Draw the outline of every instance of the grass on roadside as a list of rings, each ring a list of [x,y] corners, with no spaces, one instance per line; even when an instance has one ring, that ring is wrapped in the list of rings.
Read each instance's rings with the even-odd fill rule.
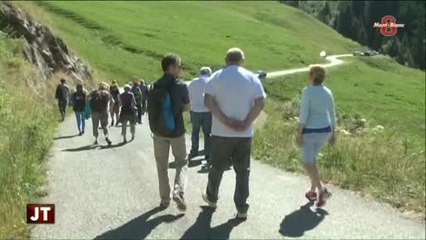
[[[8,39],[0,35],[0,184],[1,188],[0,195],[0,239],[14,239],[28,236],[29,231],[25,216],[26,204],[31,201],[38,198],[38,188],[43,182],[44,171],[43,166],[43,161],[51,145],[53,136],[57,123],[57,118],[53,115],[52,107],[43,95],[35,94],[35,85],[30,85],[41,80],[37,79],[38,73],[36,69],[24,60],[21,54],[21,41]]]
[[[337,139],[338,143],[333,147],[328,146],[323,149],[318,160],[322,177],[327,181],[339,186],[371,195],[403,210],[413,210],[424,215],[425,190],[425,170],[424,165],[425,153],[423,149],[401,137],[398,132],[390,131],[375,131],[370,128],[358,134],[347,135],[339,134]],[[289,120],[297,115],[298,111],[297,99],[286,105],[273,99],[269,99],[265,110],[268,115],[267,123],[261,128],[257,130],[254,140],[254,154],[255,158],[288,171],[304,173],[303,167],[300,161],[300,150],[295,144],[294,136],[297,126],[296,121]],[[340,122],[339,126],[346,128],[351,128],[351,121]]]

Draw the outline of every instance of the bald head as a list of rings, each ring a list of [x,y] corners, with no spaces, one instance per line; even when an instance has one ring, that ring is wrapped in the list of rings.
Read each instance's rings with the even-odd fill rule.
[[[244,52],[239,48],[232,48],[228,50],[225,57],[225,61],[227,65],[235,65],[233,64],[241,65],[244,63],[245,55],[244,57]]]

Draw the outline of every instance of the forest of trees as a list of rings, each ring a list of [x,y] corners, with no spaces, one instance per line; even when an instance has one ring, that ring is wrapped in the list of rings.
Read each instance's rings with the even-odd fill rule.
[[[356,41],[363,45],[392,57],[399,63],[415,68],[425,69],[425,1],[287,1],[280,2],[302,9],[335,29],[344,36]],[[398,28],[396,36],[386,37],[380,34],[380,28],[373,28],[374,22],[380,22],[382,17],[386,15],[392,15],[396,18],[396,22],[405,24],[404,28]]]

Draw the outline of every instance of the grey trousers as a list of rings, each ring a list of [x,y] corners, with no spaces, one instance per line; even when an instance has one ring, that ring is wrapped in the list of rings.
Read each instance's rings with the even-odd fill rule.
[[[211,161],[212,167],[210,170],[208,177],[208,182],[206,191],[209,201],[213,202],[217,202],[218,198],[219,189],[222,178],[224,172],[229,166],[233,165],[236,176],[236,182],[234,194],[234,203],[239,213],[247,213],[249,206],[247,200],[249,196],[250,159],[252,138],[235,138],[212,136],[210,144],[211,150]]]
[[[100,123],[103,133],[106,136],[108,136],[108,112],[106,111],[103,112],[92,112],[92,119],[93,135],[96,139],[98,137],[99,133],[98,128]]]
[[[169,162],[169,151],[171,146],[173,156],[175,159],[176,172],[175,174],[173,194],[183,196],[185,188],[186,180],[187,164],[186,155],[187,157],[186,148],[185,135],[177,138],[168,138],[154,135],[153,139],[154,143],[154,153],[156,161],[158,174],[159,188],[160,196],[162,201],[169,201],[170,199],[171,188],[170,187],[168,174]]]

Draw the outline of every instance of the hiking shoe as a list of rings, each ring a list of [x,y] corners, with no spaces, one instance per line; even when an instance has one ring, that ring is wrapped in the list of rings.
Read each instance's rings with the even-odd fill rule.
[[[165,209],[169,207],[170,205],[170,200],[163,200],[160,202],[160,206],[159,207],[163,209]]]
[[[331,196],[332,195],[325,187],[323,190],[319,192],[318,201],[317,199],[316,207],[320,207],[318,208],[325,206],[326,202]]]
[[[182,211],[186,211],[187,207],[185,202],[183,196],[179,195],[175,195],[174,194],[173,199],[177,205],[178,210]]]
[[[305,197],[311,202],[313,202],[317,200],[317,193],[314,191],[309,190],[310,191],[308,191],[305,193]]]
[[[107,137],[106,136],[105,140],[109,146],[110,145],[112,144],[111,140]]]
[[[203,200],[209,205],[207,206],[213,209],[217,208],[217,204],[213,202],[210,201],[207,196],[207,193],[203,193],[202,196]]]
[[[237,213],[236,215],[236,219],[242,220],[246,220],[248,216],[248,214],[246,213]]]
[[[197,157],[198,154],[195,153],[191,151],[188,155],[188,160],[190,160],[196,157]]]

